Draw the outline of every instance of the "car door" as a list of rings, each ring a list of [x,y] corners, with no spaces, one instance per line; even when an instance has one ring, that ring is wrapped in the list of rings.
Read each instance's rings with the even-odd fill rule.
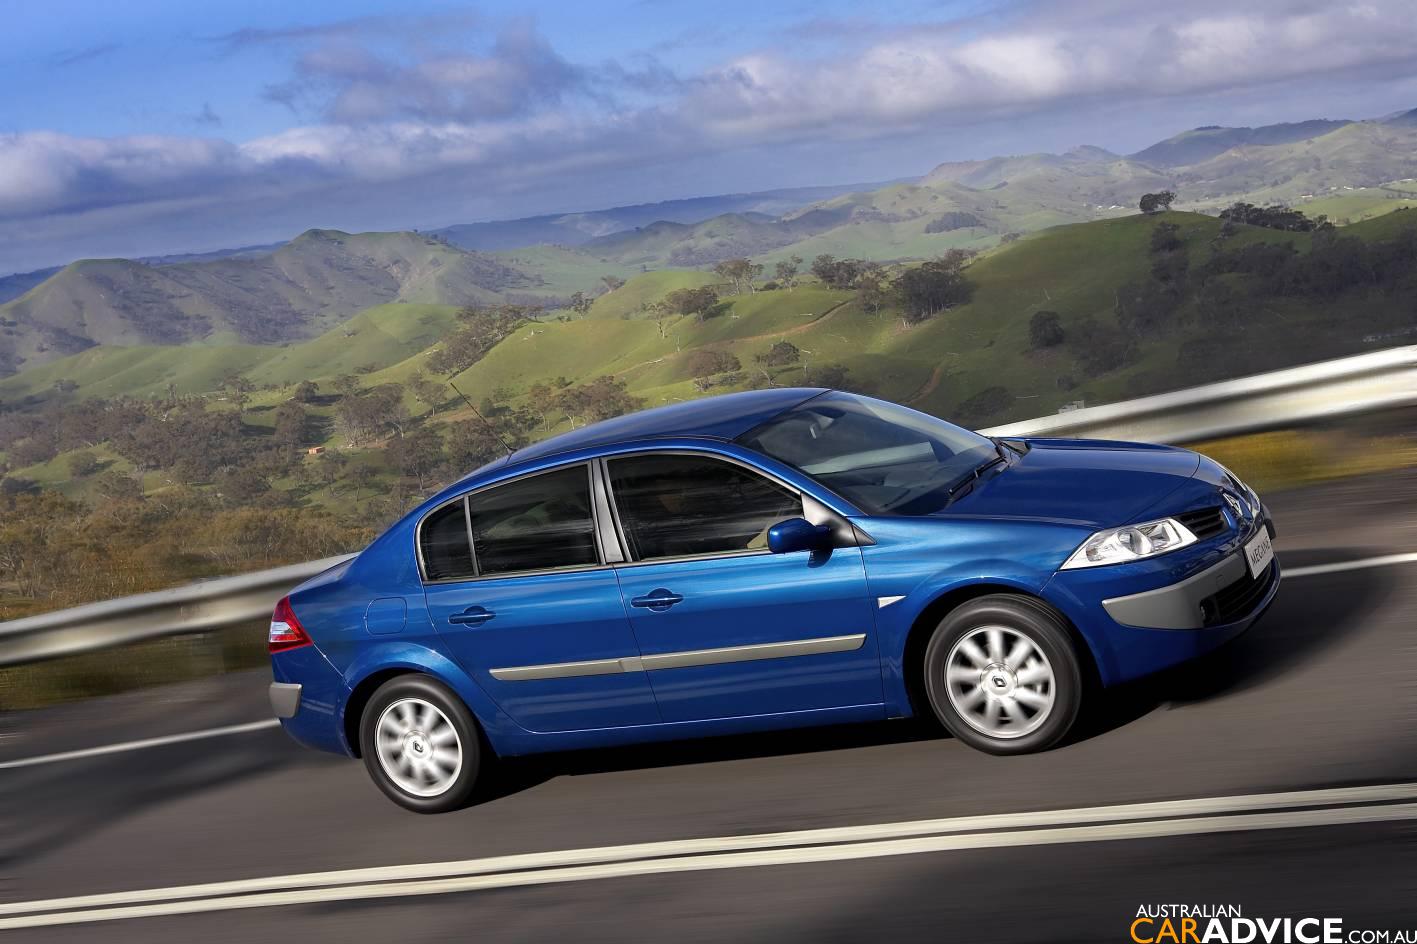
[[[597,534],[589,465],[579,464],[496,484],[434,510],[419,525],[419,541],[429,615],[452,656],[520,726],[535,732],[558,732],[656,723],[659,719],[652,689],[638,666],[639,653],[623,606],[614,569],[606,565]]]
[[[663,721],[689,721],[877,704],[883,702],[879,658],[860,549],[855,546],[777,554],[767,551],[767,527],[804,513],[802,495],[758,471],[721,457],[689,453],[643,453],[604,460],[619,532],[630,559],[618,567],[621,589]]]

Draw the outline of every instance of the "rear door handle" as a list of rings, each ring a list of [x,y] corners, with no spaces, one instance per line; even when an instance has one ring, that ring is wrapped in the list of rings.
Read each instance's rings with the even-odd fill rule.
[[[448,617],[448,622],[455,625],[479,625],[493,618],[495,613],[481,606],[475,605],[467,608],[463,611]]]
[[[656,611],[663,611],[683,601],[683,596],[663,588],[656,588],[645,595],[633,598],[631,602],[632,606],[640,608],[646,608]]]

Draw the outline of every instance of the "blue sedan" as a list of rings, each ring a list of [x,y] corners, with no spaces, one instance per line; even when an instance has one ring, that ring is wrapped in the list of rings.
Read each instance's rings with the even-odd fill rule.
[[[396,803],[423,813],[464,805],[493,757],[657,740],[916,716],[934,717],[958,739],[994,754],[1044,750],[1066,737],[1086,693],[1193,659],[1245,631],[1275,599],[1280,578],[1268,512],[1254,492],[1217,463],[1184,449],[1132,443],[1051,439],[992,439],[895,404],[833,390],[771,389],[687,402],[616,418],[540,442],[483,467],[420,505],[353,559],[306,582],[278,604],[270,628],[273,709],[290,735],[310,747],[362,758],[375,783]]]

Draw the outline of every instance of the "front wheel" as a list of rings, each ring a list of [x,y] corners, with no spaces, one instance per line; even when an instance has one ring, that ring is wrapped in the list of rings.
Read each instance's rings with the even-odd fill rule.
[[[1059,616],[1045,604],[1027,597],[1001,594],[976,598],[951,611],[934,630],[924,656],[924,685],[935,715],[959,740],[992,754],[1024,754],[1048,749],[1064,737],[1075,721],[1081,704],[1082,673],[1068,630]]]
[[[459,808],[468,801],[476,784],[481,758],[480,734],[475,720],[459,698],[442,684],[424,675],[403,675],[390,680],[377,689],[362,712],[360,730],[361,751],[365,766],[377,786],[392,800],[405,808],[422,813],[439,813]]]

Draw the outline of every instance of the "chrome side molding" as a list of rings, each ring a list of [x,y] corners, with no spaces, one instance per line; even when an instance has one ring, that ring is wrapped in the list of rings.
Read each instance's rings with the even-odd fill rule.
[[[609,659],[497,668],[489,670],[492,677],[500,681],[517,681],[615,674],[710,665],[851,651],[861,648],[865,643],[866,633],[849,635],[657,654]]]

